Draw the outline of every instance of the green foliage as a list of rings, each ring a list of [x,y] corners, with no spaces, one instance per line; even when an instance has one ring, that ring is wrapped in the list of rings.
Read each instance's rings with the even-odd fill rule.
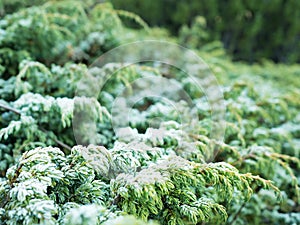
[[[206,29],[207,24],[206,23],[206,19],[203,17],[200,16],[196,17],[191,26],[190,28],[186,25],[184,25],[181,29],[179,35],[180,40],[179,41],[185,45],[190,48],[200,48],[205,44],[211,41],[209,37],[209,35]]]
[[[146,169],[142,170],[134,176],[122,175],[118,176],[112,185],[112,191],[117,193],[119,203],[122,209],[138,216],[144,219],[154,216],[164,224],[182,224],[191,223],[195,224],[201,221],[219,221],[218,224],[227,220],[227,214],[224,206],[218,204],[214,201],[231,201],[232,196],[235,191],[245,191],[245,197],[248,198],[251,194],[252,190],[249,185],[252,180],[257,178],[250,175],[240,175],[236,169],[225,163],[201,164],[195,164],[185,160],[180,157],[174,157],[163,161]],[[214,193],[218,193],[218,200],[213,201],[212,197]],[[216,213],[216,217],[212,218],[209,215]],[[267,186],[267,182],[257,179]],[[225,194],[223,197],[221,193]]]
[[[259,61],[263,58],[267,58],[281,62],[299,62],[299,27],[296,21],[299,21],[299,13],[300,5],[298,1],[291,0],[259,1],[261,0],[245,1],[237,0],[223,1],[213,0],[209,1],[201,0],[179,0],[175,1],[165,0],[161,0],[143,1],[137,2],[133,0],[126,1],[118,0],[111,0],[115,7],[134,12],[142,16],[149,24],[168,28],[171,32],[176,34],[180,33],[180,38],[181,44],[189,46],[197,40],[198,44],[201,48],[204,41],[221,41],[230,55],[237,60],[245,60],[251,62]],[[206,25],[201,18],[200,21],[198,16],[206,18]],[[188,25],[191,25],[189,30]]]
[[[186,220],[194,223],[211,219],[209,215],[217,212],[224,221],[227,215],[224,207],[207,198],[213,194],[212,190],[206,193],[210,186],[215,188],[218,194],[222,189],[226,195],[218,197],[223,200],[230,201],[226,196],[229,192],[231,196],[236,190],[244,193],[246,198],[250,197],[252,190],[249,185],[254,181],[266,187],[273,187],[269,182],[249,174],[239,174],[237,169],[225,163],[199,164],[190,162],[179,157],[172,157],[140,171],[135,176],[126,170],[127,174],[122,173],[110,182],[103,175],[104,171],[96,168],[86,160],[85,155],[93,153],[98,157],[97,166],[105,165],[99,152],[105,150],[95,146],[90,146],[86,149],[80,145],[72,149],[71,154],[67,156],[57,148],[48,147],[31,150],[23,154],[18,163],[9,169],[6,174],[7,180],[1,181],[1,207],[5,210],[1,216],[2,221],[9,221],[13,224],[30,224],[34,223],[51,224],[62,220],[66,224],[71,224],[75,221],[80,224],[98,224],[106,218],[112,217],[112,213],[118,214],[118,208],[125,212],[134,214],[145,220],[151,214],[157,215],[159,220],[164,223],[181,224]],[[118,157],[123,157],[127,148],[117,151],[112,148],[111,153],[115,157],[109,162],[114,164],[120,161]],[[144,158],[132,157],[131,159],[143,162]],[[87,204],[97,204],[90,210],[86,210],[91,206]],[[127,160],[127,168],[133,163]],[[81,220],[76,220],[77,216]]]
[[[1,20],[0,27],[0,54],[1,56],[0,65],[4,66],[5,71],[4,75],[15,74],[19,63],[26,58],[36,60],[50,66],[50,63],[63,64],[70,60],[87,62],[91,62],[102,53],[120,44],[121,40],[119,36],[119,32],[124,32],[125,28],[120,20],[119,15],[133,19],[146,28],[146,25],[139,17],[127,12],[114,10],[110,4],[100,4],[93,7],[81,1],[54,1],[38,7],[33,7],[22,9],[12,14],[8,14]]]
[[[289,67],[265,62],[261,65],[248,65],[230,62],[218,42],[208,43],[209,18],[206,29],[204,19],[200,16],[191,27],[182,28],[180,41],[187,43],[190,47],[200,49],[197,53],[205,58],[221,82],[226,106],[226,130],[223,142],[212,139],[211,129],[214,123],[211,117],[211,109],[203,93],[187,75],[178,70],[151,63],[126,66],[116,63],[107,64],[100,68],[96,67],[89,70],[86,65],[104,52],[127,40],[142,39],[156,35],[161,39],[174,40],[162,33],[151,29],[137,16],[128,12],[116,10],[108,3],[95,5],[91,2],[71,1],[53,1],[42,5],[26,8],[4,16],[0,23],[0,96],[0,220],[3,225],[58,224],[110,225],[114,224],[133,225],[221,224],[276,224],[300,224],[299,212],[300,196],[299,188],[300,154],[299,141],[300,137],[299,92],[300,84],[296,78],[299,74],[299,65]],[[124,27],[122,20],[132,20],[145,30],[132,30]],[[155,93],[168,99],[146,96],[147,87],[152,87]],[[179,86],[174,90],[164,89],[169,83]],[[190,102],[181,97],[184,91],[191,98]],[[5,0],[4,5],[5,12],[9,12],[10,5]],[[74,135],[82,139],[82,145],[77,145]],[[200,121],[190,124],[191,117],[198,117]],[[117,99],[122,99],[114,112],[114,103]],[[125,108],[130,106],[131,116],[127,116]],[[79,116],[81,123],[73,121],[75,115]],[[165,78],[168,82],[161,82],[159,78]],[[133,83],[139,79],[142,83]],[[201,31],[203,35],[196,35]]]
[[[2,0],[0,3],[0,15],[1,17],[6,14],[10,14],[22,8],[31,6],[36,5],[37,5],[47,2],[44,0],[33,0],[29,1],[25,0]]]
[[[120,220],[120,218],[114,219],[117,215],[104,207],[110,205],[109,200],[110,196],[109,185],[96,178],[93,168],[87,164],[82,155],[80,149],[75,147],[72,151],[70,155],[66,157],[63,152],[56,148],[48,147],[46,148],[39,148],[26,152],[15,166],[11,167],[7,173],[7,180],[2,182],[0,186],[0,194],[2,198],[1,204],[1,208],[5,210],[1,214],[1,221],[10,224],[57,224],[58,222],[62,224],[98,224],[111,218],[115,221]],[[130,217],[122,219],[122,225],[135,220]]]

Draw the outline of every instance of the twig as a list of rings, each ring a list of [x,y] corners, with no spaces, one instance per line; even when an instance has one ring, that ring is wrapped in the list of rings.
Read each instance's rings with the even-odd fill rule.
[[[9,194],[6,194],[6,195],[0,204],[0,208],[4,208],[4,206],[8,203],[10,199]]]
[[[56,139],[54,139],[55,142],[62,147],[69,150],[70,152],[72,148],[68,145]]]
[[[69,150],[69,152],[72,148],[68,145],[62,142],[55,138],[52,138],[52,140],[62,147]],[[40,130],[48,134],[51,132],[47,130],[42,127],[40,127]]]
[[[245,206],[247,202],[248,201],[244,201],[244,202],[241,206],[238,211],[235,215],[233,219],[232,219],[230,223],[227,224],[230,225],[231,225],[235,222],[242,210]]]
[[[9,180],[10,189],[11,189],[19,176],[21,172],[21,170],[23,166],[23,164],[19,164],[15,171],[14,175],[11,180]],[[5,205],[9,202],[10,198],[9,193],[7,193],[3,200],[2,200],[0,204],[0,208],[4,208]],[[26,152],[25,154],[27,154]]]
[[[0,102],[0,108],[2,108],[6,110],[14,112],[16,114],[20,115],[21,114],[20,111],[17,110],[11,107]]]
[[[21,112],[18,110],[11,107],[0,102],[0,108],[2,108],[6,110],[10,111],[18,115],[21,115]],[[54,142],[55,142],[62,147],[66,149],[71,150],[71,147],[55,138],[54,140],[53,138]],[[48,131],[42,127],[40,127],[41,130],[46,133],[49,133],[49,131]]]

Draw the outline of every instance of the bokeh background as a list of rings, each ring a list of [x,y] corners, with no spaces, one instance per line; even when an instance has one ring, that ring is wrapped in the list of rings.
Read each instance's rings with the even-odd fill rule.
[[[258,61],[262,58],[268,58],[278,62],[290,63],[295,62],[300,62],[300,1],[294,0],[253,0],[249,1],[241,0],[169,0],[159,0],[143,1],[129,0],[125,1],[121,0],[111,0],[115,7],[134,12],[142,16],[142,18],[152,26],[159,26],[167,28],[171,33],[183,36],[188,39],[194,39],[198,32],[203,34],[198,39],[200,45],[211,41],[220,40],[229,54],[236,60],[245,60],[251,62]],[[186,26],[192,26],[194,32],[185,37]]]
[[[262,59],[270,59],[276,62],[291,63],[300,62],[300,1],[294,0],[253,0],[249,1],[241,0],[164,0],[139,1],[135,0],[110,0],[116,9],[121,9],[130,11],[139,15],[151,26],[157,26],[165,28],[173,35],[178,35],[187,42],[188,47],[196,47],[212,41],[221,41],[227,52],[231,55],[233,60],[243,60],[251,63],[260,61]],[[0,13],[2,16],[7,13],[11,13],[19,8],[46,2],[42,0],[2,0],[0,4]],[[92,2],[106,2],[100,0]],[[187,33],[188,27],[192,30]]]

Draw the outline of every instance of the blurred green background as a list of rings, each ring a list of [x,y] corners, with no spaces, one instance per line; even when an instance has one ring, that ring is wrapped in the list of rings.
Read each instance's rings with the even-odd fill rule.
[[[198,26],[198,32],[201,32],[201,28],[208,35],[204,35],[202,42],[207,42],[215,40],[221,40],[228,53],[231,54],[234,60],[245,60],[251,62],[260,60],[262,58],[268,58],[276,62],[292,63],[293,62],[300,62],[300,1],[296,0],[175,0],[153,0],[149,1],[145,0],[140,1],[134,0],[111,0],[115,7],[123,9],[137,13],[152,26],[160,26],[165,27],[170,30],[173,34],[179,34],[182,30],[184,24]],[[197,16],[203,16],[206,22],[195,24],[194,19]]]
[[[207,43],[218,40],[222,42],[227,52],[231,56],[233,60],[242,60],[250,63],[257,62],[263,59],[269,59],[275,62],[290,63],[300,62],[300,27],[298,24],[300,20],[300,1],[296,0],[149,0],[110,0],[116,9],[121,9],[130,11],[135,13],[142,17],[150,26],[157,26],[165,28],[173,35],[179,36],[182,44],[186,44],[187,47],[200,47]],[[45,0],[0,0],[0,15],[10,13],[17,8],[45,2]],[[106,0],[86,0],[87,4],[102,2]]]

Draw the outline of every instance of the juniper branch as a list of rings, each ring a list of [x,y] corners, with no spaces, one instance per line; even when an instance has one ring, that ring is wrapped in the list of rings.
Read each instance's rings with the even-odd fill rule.
[[[0,108],[2,108],[8,111],[10,111],[18,115],[21,115],[21,112],[18,110],[11,107],[0,102]],[[70,152],[71,148],[69,145],[68,145],[57,139],[53,139],[54,143],[55,142],[60,146],[64,148],[69,150]],[[42,127],[40,127],[41,130],[46,133],[49,133],[49,131],[48,131]]]
[[[0,102],[0,108],[2,108],[8,111],[14,112],[16,114],[21,115],[20,111],[11,107]]]
[[[228,224],[228,225],[232,225],[236,220],[240,214],[242,210],[245,206],[247,202],[248,201],[244,201],[243,203],[233,218]]]

